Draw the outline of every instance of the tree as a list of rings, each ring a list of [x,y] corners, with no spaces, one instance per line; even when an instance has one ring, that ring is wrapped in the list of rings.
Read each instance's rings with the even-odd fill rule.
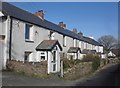
[[[102,44],[104,48],[104,50],[107,54],[111,49],[113,49],[117,43],[117,39],[111,35],[103,35],[105,36],[101,36],[98,40],[98,42]]]

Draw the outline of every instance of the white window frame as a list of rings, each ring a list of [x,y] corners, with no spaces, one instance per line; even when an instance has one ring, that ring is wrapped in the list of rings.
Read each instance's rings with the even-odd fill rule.
[[[66,37],[67,36],[63,35],[63,46],[66,47],[67,45]]]
[[[25,39],[26,43],[28,41],[34,41],[34,37],[33,39],[34,36],[33,25],[29,24],[26,23],[25,26]],[[29,28],[29,38],[27,40],[26,35],[26,25],[27,25],[31,26]]]
[[[75,39],[73,39],[73,46],[76,47],[77,47],[77,40]]]
[[[32,52],[30,51],[25,51],[24,54],[24,62],[29,62],[30,60],[30,56]],[[25,57],[27,53],[27,60],[25,60]]]
[[[45,61],[47,60],[47,57],[46,52],[40,52],[40,57],[40,61]],[[41,57],[41,56],[45,56],[45,59],[43,60]]]
[[[50,31],[49,34],[49,38],[50,40],[54,40],[55,38],[54,37],[55,33],[52,31]]]

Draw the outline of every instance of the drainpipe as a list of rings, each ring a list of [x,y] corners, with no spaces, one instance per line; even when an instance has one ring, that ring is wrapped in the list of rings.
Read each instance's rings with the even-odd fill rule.
[[[11,51],[12,39],[12,27],[13,21],[11,16],[10,18],[10,31],[9,44],[9,60],[11,60]]]

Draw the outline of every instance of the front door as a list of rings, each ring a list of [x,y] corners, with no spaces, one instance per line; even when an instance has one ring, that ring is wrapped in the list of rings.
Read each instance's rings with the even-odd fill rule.
[[[56,61],[57,63],[56,57],[57,59],[57,51],[53,51],[53,57],[52,66],[53,64],[52,68],[53,72],[56,72],[57,70],[57,66]]]

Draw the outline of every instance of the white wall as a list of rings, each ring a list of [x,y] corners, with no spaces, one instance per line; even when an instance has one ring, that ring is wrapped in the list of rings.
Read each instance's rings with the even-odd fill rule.
[[[103,53],[103,46],[99,46],[99,52]]]
[[[8,58],[9,54],[9,44],[8,46],[9,40],[9,32],[10,28],[9,30],[10,26],[10,20],[8,16],[8,19],[1,19],[0,17],[0,27],[1,31],[0,29],[0,35],[4,35],[5,36],[4,40],[0,40],[0,57],[1,55],[0,59],[2,63],[1,65],[3,66],[1,66],[3,70],[4,69],[6,68],[6,62],[9,57]]]
[[[24,56],[25,46],[25,39],[24,41],[25,37],[24,35],[25,33],[24,29],[25,25],[24,23],[18,20],[13,19],[12,33],[12,47],[11,45],[12,49],[12,56],[11,54],[12,58],[12,59],[16,59],[22,61],[24,60]]]

